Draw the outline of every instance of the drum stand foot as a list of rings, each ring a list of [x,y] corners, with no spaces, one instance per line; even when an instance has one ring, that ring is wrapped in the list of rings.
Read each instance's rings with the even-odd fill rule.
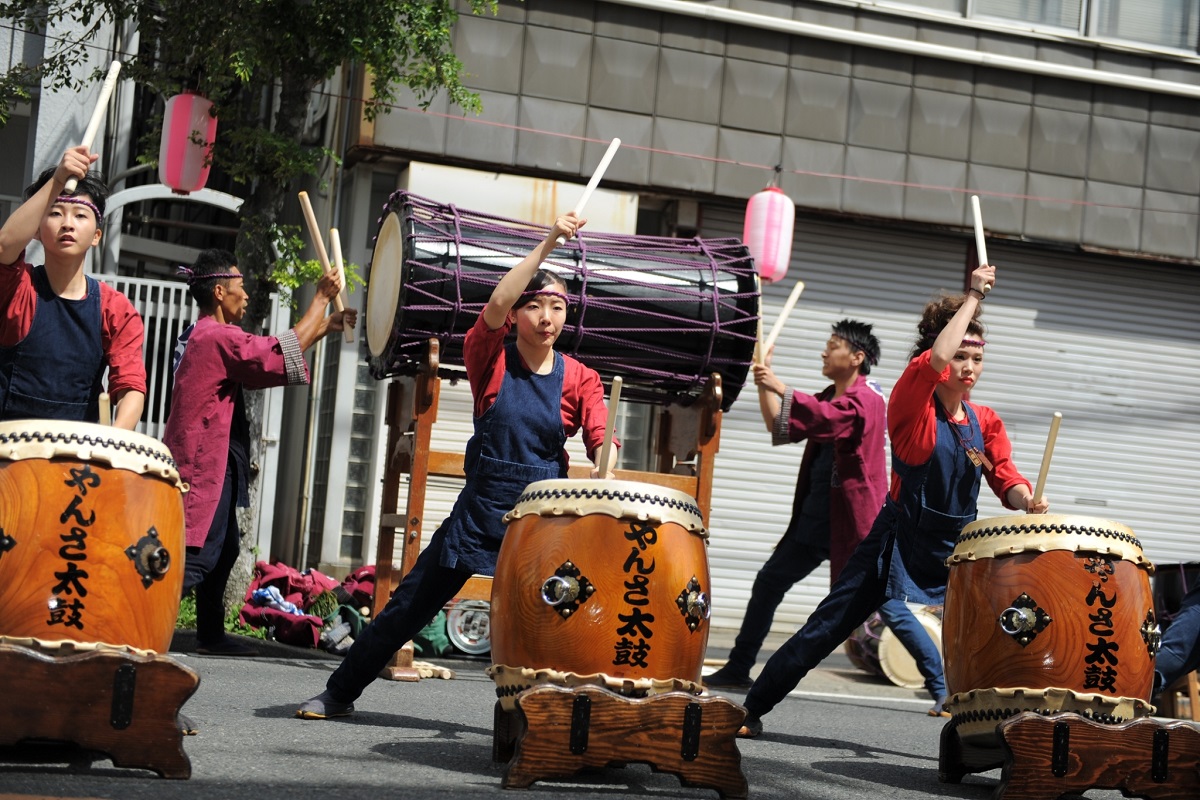
[[[1166,723],[1146,717],[1117,725],[1099,724],[1073,712],[1045,716],[1026,711],[1000,723],[997,729],[1005,756],[1002,777],[993,800],[1028,800],[1082,794],[1091,788],[1120,790],[1124,796],[1164,800],[1183,800],[1200,797],[1200,728],[1181,721]]]
[[[191,776],[191,764],[182,747],[182,735],[177,722],[178,711],[199,685],[199,674],[167,657],[101,650],[55,655],[16,645],[0,644],[0,675],[5,676],[5,701],[0,706],[0,745],[9,746],[31,739],[71,743],[109,756],[114,766],[148,769],[166,778],[185,779]]]
[[[643,698],[628,698],[597,687],[586,686],[569,689],[553,686],[538,686],[516,696],[517,712],[503,712],[497,705],[497,724],[493,751],[495,757],[511,754],[503,781],[504,788],[526,788],[538,780],[567,778],[586,768],[647,762],[655,771],[676,774],[683,785],[715,789],[723,798],[747,798],[748,791],[735,736],[745,716],[745,709],[722,697],[697,697],[684,692],[670,692]]]

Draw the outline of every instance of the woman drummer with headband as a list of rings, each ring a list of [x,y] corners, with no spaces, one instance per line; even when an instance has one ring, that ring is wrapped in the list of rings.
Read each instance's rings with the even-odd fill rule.
[[[1001,419],[991,408],[967,401],[983,370],[985,329],[977,319],[985,293],[995,282],[995,268],[985,264],[972,272],[970,289],[962,297],[944,297],[927,304],[918,327],[918,337],[906,369],[893,390],[888,409],[888,426],[892,449],[893,472],[889,493],[869,535],[857,548],[828,595],[794,636],[772,656],[744,700],[748,715],[737,735],[749,739],[762,733],[762,717],[773,709],[807,673],[846,639],[886,598],[926,604],[942,603],[949,574],[945,563],[962,528],[975,519],[981,475],[1006,507],[1044,514],[1049,504],[1045,498],[1035,501],[1030,483],[1019,473],[1011,459],[1012,448]]]
[[[131,431],[141,419],[146,389],[146,372],[142,354],[144,331],[141,318],[126,296],[83,272],[88,251],[100,243],[108,188],[88,168],[100,157],[81,145],[68,149],[57,166],[45,170],[25,191],[25,200],[0,227],[0,420],[31,418],[94,422],[100,420],[99,401],[104,371],[108,369],[108,392],[116,406],[115,425]],[[25,249],[35,238],[42,244],[45,266],[33,266],[25,261]],[[72,179],[78,182],[74,193],[67,193],[65,186]]]
[[[538,268],[554,249],[558,238],[571,239],[585,222],[572,213],[559,217],[545,239],[527,256],[502,277],[464,343],[464,360],[474,400],[474,435],[467,444],[464,465],[467,480],[451,512],[398,587],[384,610],[362,631],[322,693],[300,705],[296,715],[304,719],[323,719],[353,713],[353,704],[400,647],[424,627],[456,595],[473,573],[492,575],[505,528],[503,520],[529,482],[567,477],[567,453],[562,449],[568,437],[581,430],[590,458],[598,460],[607,414],[599,374],[552,348],[565,323],[568,301],[565,284],[552,273]],[[516,340],[506,345],[507,334],[515,328]]]

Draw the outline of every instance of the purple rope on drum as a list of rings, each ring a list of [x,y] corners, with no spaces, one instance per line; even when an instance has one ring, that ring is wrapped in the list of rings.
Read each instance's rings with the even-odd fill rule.
[[[558,248],[542,266],[560,275],[568,289],[569,314],[556,348],[597,370],[606,379],[619,375],[624,379],[624,397],[646,401],[689,403],[702,392],[714,372],[722,376],[722,407],[728,409],[745,383],[757,337],[758,291],[753,262],[745,245],[739,239],[679,239],[585,231],[579,237]],[[371,357],[371,373],[378,379],[417,372],[428,338],[438,338],[442,365],[462,365],[462,343],[500,277],[547,236],[548,227],[459,208],[400,191],[390,197],[379,223],[396,213],[403,235],[401,263],[372,263],[369,270],[400,270],[399,297],[387,347]]]

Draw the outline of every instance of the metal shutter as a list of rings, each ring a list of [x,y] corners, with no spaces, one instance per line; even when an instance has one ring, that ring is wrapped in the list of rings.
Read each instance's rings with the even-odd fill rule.
[[[1153,561],[1200,561],[1200,546],[1187,541],[1186,528],[1197,518],[1200,472],[1194,455],[1200,452],[1200,365],[1199,280],[1193,268],[1098,257],[1073,256],[998,243],[990,248],[992,260],[1000,265],[997,292],[985,302],[990,341],[985,372],[975,399],[996,409],[1005,421],[1020,470],[1035,482],[1053,410],[1065,415],[1046,488],[1055,512],[1111,518],[1135,529]],[[768,331],[797,278],[807,286],[777,345],[773,368],[788,385],[812,393],[825,386],[818,358],[832,323],[846,316],[874,324],[883,347],[882,363],[870,373],[889,393],[905,364],[921,309],[937,290],[961,291],[969,238],[797,217],[790,270],[782,281],[764,288],[764,330]],[[724,418],[713,493],[710,563],[713,578],[714,638],[720,640],[739,625],[754,577],[787,524],[803,444],[771,448],[753,391],[745,391]],[[796,586],[781,604],[772,630],[782,634],[801,624],[829,587],[824,567]],[[704,207],[702,236],[741,235],[742,209]],[[981,492],[981,518],[1007,512],[987,489]]]

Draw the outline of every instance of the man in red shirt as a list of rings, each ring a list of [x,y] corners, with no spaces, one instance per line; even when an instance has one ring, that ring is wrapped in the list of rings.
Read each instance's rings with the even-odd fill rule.
[[[97,422],[104,370],[108,369],[108,392],[116,408],[114,426],[132,430],[141,418],[146,388],[146,373],[142,351],[144,331],[140,316],[123,294],[83,273],[87,252],[99,243],[108,188],[88,170],[98,156],[79,145],[66,151],[58,166],[45,171],[25,192],[26,201],[0,226],[0,420],[35,418]],[[33,266],[25,261],[25,248],[36,238],[45,252],[45,266]],[[79,181],[74,194],[65,194],[65,185],[71,177]]]

